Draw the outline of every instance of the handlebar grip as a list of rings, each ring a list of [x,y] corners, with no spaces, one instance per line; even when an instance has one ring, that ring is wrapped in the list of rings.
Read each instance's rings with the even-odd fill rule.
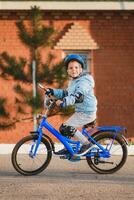
[[[43,90],[46,91],[48,90],[42,85],[43,84],[38,83],[38,87]]]
[[[43,90],[44,90],[46,95],[50,98],[54,97],[52,96],[54,95],[48,94],[49,95],[46,94],[48,90],[48,89],[43,86],[42,84],[38,83],[38,87]]]

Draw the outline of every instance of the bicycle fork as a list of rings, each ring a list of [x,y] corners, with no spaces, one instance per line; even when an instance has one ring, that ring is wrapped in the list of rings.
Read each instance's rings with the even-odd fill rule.
[[[42,138],[42,132],[40,129],[40,132],[37,132],[37,136],[38,136],[37,140],[35,139],[33,139],[33,142],[30,149],[29,154],[30,157],[33,158],[35,157],[39,146]]]

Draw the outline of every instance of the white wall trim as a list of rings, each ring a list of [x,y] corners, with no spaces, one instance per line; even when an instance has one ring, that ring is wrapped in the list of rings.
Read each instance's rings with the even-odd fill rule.
[[[15,145],[16,144],[0,144],[0,154],[11,154],[13,149]],[[128,151],[128,155],[134,155],[134,145],[129,145],[128,147],[127,145]],[[55,143],[55,147],[56,151],[57,151],[63,148],[63,145],[59,143]]]
[[[0,1],[0,10],[30,10],[31,8],[31,6],[37,6],[41,8],[39,9],[46,10],[127,10],[125,11],[134,10],[134,2],[123,1],[113,2],[115,1],[104,2],[106,1],[96,2],[97,1],[91,2],[83,2],[85,1],[79,2],[73,2],[62,1],[64,2],[58,1],[51,1],[53,2],[47,1]]]

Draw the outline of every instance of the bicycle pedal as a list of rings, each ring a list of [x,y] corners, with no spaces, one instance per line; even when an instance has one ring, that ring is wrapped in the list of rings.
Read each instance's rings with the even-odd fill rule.
[[[69,160],[69,161],[76,162],[81,160],[80,156],[74,156],[76,155],[72,156]]]

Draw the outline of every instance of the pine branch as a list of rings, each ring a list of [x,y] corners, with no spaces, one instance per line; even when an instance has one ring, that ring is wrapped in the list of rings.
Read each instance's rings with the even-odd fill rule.
[[[17,22],[16,24],[18,28],[18,34],[21,40],[30,48],[36,50],[41,46],[48,46],[50,43],[50,39],[51,37],[54,33],[54,29],[51,27],[49,27],[42,25],[41,21],[42,19],[42,14],[38,7],[35,6],[31,8],[31,18],[30,16],[31,22],[31,28],[29,33],[28,31],[22,20]]]
[[[25,122],[26,123],[30,121],[33,121],[33,116],[31,116],[29,117],[17,119],[14,119],[7,122],[1,122],[0,125],[0,130],[6,130],[10,129],[15,128],[16,124],[16,123],[20,123],[20,122],[24,123]],[[65,116],[65,114],[63,112],[56,110],[54,112],[50,112],[50,115],[49,113],[48,118],[50,118],[54,116],[59,116],[57,115],[63,116],[61,115]]]
[[[31,55],[31,63],[28,64],[26,59],[21,57],[17,60],[14,56],[10,56],[8,53],[4,52],[0,55],[0,61],[1,75],[7,77],[7,75],[12,76],[15,80],[19,80],[27,83],[32,82],[32,60],[36,60],[36,81],[45,81],[48,83],[58,82],[59,86],[61,87],[66,79],[66,76],[64,72],[63,62],[53,65],[53,59],[55,58],[53,54],[48,55],[48,59],[47,59],[46,63],[42,63],[42,60],[40,54],[40,47],[44,47],[53,45],[53,37],[55,36],[55,32],[52,27],[44,26],[42,23],[42,13],[39,8],[35,6],[31,10],[31,16],[30,20],[31,24],[28,29],[23,21],[17,21],[16,25],[18,29],[18,35],[22,42],[29,48]],[[25,89],[25,91],[20,85],[16,85],[15,90],[17,94],[19,94],[22,100],[21,101],[16,97],[16,112],[24,113],[23,108],[24,105],[30,105],[32,108],[32,112],[36,113],[42,106],[43,101],[38,93],[36,98],[33,98],[32,89],[30,92]],[[26,117],[25,119],[7,120],[9,121],[0,124],[0,129],[4,129],[8,128],[9,129],[15,126],[17,122],[25,121]],[[53,111],[50,116],[59,115],[64,115],[64,112],[60,111]],[[23,72],[26,64],[29,68],[27,73]],[[29,120],[33,118],[31,117]]]
[[[28,120],[33,121],[33,117],[28,117],[28,118],[14,119],[7,122],[1,122],[0,125],[0,130],[7,130],[13,128],[15,128],[16,123],[21,122],[27,122],[27,120],[30,121]]]
[[[25,82],[29,81],[27,80],[27,76],[24,72],[24,68],[27,62],[25,58],[19,57],[18,62],[14,56],[10,56],[7,52],[4,52],[0,54],[0,67],[2,71],[2,75],[5,76],[5,75],[9,75],[14,76],[12,77],[16,80],[20,80]]]
[[[16,25],[18,28],[18,35],[24,44],[25,43],[29,48],[29,46],[32,47],[30,46],[34,47],[32,39],[32,37],[28,32],[23,22],[24,21],[18,21],[17,23],[16,21]]]
[[[5,107],[6,99],[2,97],[0,97],[0,116],[4,117],[8,117],[9,115],[10,114],[6,111]]]

